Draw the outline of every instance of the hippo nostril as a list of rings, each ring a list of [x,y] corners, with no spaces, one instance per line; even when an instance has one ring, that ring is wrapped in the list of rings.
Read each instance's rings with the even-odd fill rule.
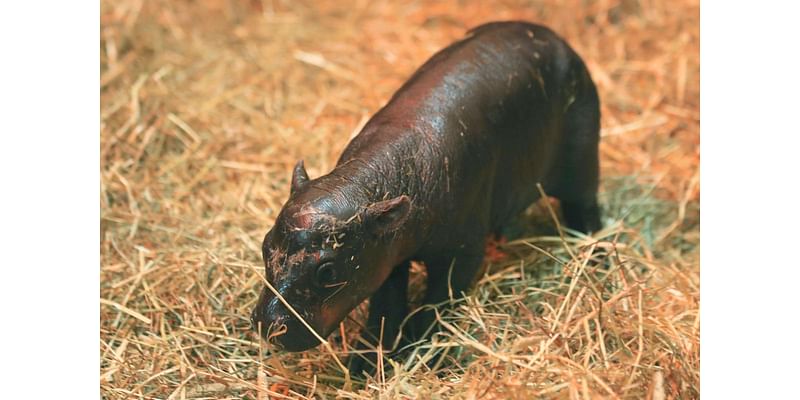
[[[269,332],[268,336],[268,340],[273,341],[274,338],[284,335],[288,330],[288,326],[284,322],[280,321],[270,325],[270,329],[267,331]]]

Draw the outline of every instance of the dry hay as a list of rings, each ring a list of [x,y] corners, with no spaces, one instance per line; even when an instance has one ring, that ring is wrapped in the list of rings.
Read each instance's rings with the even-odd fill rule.
[[[119,0],[101,2],[101,277],[100,388],[105,398],[378,398],[508,398],[555,397],[696,398],[699,394],[699,10],[697,1],[589,1],[415,2],[403,5],[388,2],[174,1]],[[446,331],[418,349],[396,374],[380,374],[366,384],[347,381],[331,355],[320,348],[302,353],[266,356],[247,319],[261,285],[260,241],[288,195],[288,179],[293,162],[304,158],[312,177],[328,172],[350,137],[427,57],[482,21],[519,18],[544,23],[563,35],[587,62],[600,91],[603,105],[602,200],[606,229],[593,239],[534,236],[500,245],[508,257],[492,261],[473,294],[440,316]],[[351,320],[329,339],[333,349],[344,360],[358,330]],[[447,350],[451,361],[432,373],[423,363],[434,353]],[[588,258],[603,259],[610,269],[596,269]]]

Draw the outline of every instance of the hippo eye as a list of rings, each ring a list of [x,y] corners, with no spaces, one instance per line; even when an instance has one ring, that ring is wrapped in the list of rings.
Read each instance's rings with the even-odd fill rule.
[[[327,262],[322,264],[317,268],[316,273],[316,278],[317,284],[321,287],[326,287],[336,283],[337,277],[336,271],[333,262]]]

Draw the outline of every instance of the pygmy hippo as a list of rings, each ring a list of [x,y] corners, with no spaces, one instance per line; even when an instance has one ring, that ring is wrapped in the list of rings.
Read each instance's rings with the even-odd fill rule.
[[[300,160],[293,171],[290,196],[262,244],[267,279],[285,301],[324,339],[353,309],[369,296],[369,314],[363,338],[374,344],[381,331],[383,348],[391,348],[408,313],[407,292],[410,260],[422,261],[429,273],[423,304],[436,304],[468,290],[481,266],[487,237],[508,223],[539,197],[537,183],[559,200],[566,226],[588,234],[601,228],[596,195],[598,187],[599,95],[582,60],[563,40],[546,27],[523,22],[493,22],[474,28],[463,38],[432,56],[366,124],[344,151],[335,168],[326,175],[310,180]],[[287,351],[303,351],[319,344],[319,339],[267,288],[263,290],[251,318],[263,337]],[[418,339],[433,321],[432,312],[415,313],[403,329],[404,337]]]

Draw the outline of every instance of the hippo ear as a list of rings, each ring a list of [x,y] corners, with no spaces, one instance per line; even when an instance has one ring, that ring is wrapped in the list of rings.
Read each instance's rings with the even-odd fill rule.
[[[366,225],[369,231],[378,236],[393,232],[402,226],[410,214],[411,204],[410,198],[406,195],[401,196],[371,204],[367,208],[364,216]]]
[[[293,172],[291,184],[290,194],[295,192],[302,188],[309,180],[309,178],[305,169],[303,160],[299,160],[295,166]]]

